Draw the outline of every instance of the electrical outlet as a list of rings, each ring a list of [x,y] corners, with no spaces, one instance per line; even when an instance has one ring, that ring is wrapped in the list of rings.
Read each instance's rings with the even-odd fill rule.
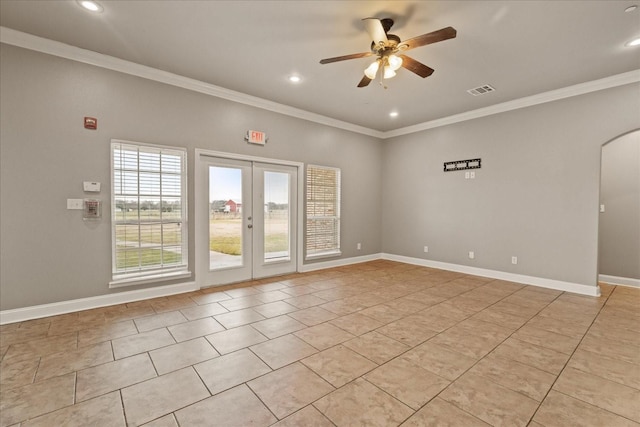
[[[357,250],[361,250],[361,243],[357,243]]]
[[[512,256],[511,259],[511,263],[515,265],[518,263],[518,259],[517,256]]]
[[[469,257],[470,259],[474,259],[475,257],[475,253],[473,251],[469,251]]]
[[[428,246],[424,246],[424,253],[428,253],[429,249]]]
[[[600,211],[601,213],[605,212],[605,206],[604,204],[600,204]]]
[[[470,177],[470,172],[466,171],[468,172],[465,172],[465,179],[469,179]]]

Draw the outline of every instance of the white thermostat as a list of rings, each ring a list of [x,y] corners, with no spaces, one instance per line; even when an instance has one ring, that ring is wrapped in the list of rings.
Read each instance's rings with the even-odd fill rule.
[[[86,181],[84,182],[83,183],[83,188],[85,192],[100,192],[100,188],[101,186],[100,182],[90,182]]]

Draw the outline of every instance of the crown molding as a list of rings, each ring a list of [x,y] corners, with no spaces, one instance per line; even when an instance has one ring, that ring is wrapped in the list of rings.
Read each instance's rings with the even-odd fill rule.
[[[235,102],[293,117],[353,132],[383,139],[383,132],[328,117],[232,90],[150,67],[73,46],[0,26],[0,42],[7,44],[111,70],[178,87]]]
[[[534,95],[410,126],[384,132],[350,123],[246,94],[175,74],[55,41],[0,26],[0,43],[11,45],[135,76],[216,97],[289,116],[381,139],[387,139],[474,119],[550,102],[614,87],[640,82],[640,69],[592,81]]]
[[[600,79],[538,94],[462,113],[426,122],[419,124],[385,132],[383,138],[386,139],[409,134],[456,123],[528,107],[602,90],[624,85],[640,82],[640,68],[632,71],[615,75]]]

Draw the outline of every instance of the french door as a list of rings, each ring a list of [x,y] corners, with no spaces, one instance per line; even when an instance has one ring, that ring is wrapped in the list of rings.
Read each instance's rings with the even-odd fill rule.
[[[196,259],[197,279],[201,287],[231,283],[288,273],[297,271],[298,243],[298,166],[287,164],[268,163],[243,159],[220,157],[199,153],[196,171],[196,234]]]

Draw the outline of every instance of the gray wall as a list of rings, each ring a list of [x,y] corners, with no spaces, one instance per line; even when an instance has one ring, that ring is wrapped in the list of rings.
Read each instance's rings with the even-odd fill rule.
[[[597,282],[599,173],[601,145],[613,138],[640,126],[640,85],[632,84],[455,124],[395,138],[385,144],[383,168],[383,251],[388,253],[596,286]],[[443,172],[443,162],[481,157],[483,167],[476,171],[476,180],[464,180],[464,172]],[[511,265],[511,256],[518,256],[518,265]],[[475,251],[475,260],[468,259],[468,251]],[[422,252],[425,245],[429,245],[429,253]]]
[[[0,51],[0,259],[0,309],[4,310],[118,292],[107,288],[111,275],[109,142],[113,138],[186,147],[189,151],[189,218],[194,219],[194,148],[199,148],[341,167],[343,187],[342,235],[343,258],[383,252],[591,285],[596,285],[600,154],[602,143],[640,126],[640,84],[629,85],[381,141],[372,138],[79,63],[2,44]],[[82,181],[102,181],[103,220],[95,224],[82,222],[80,211],[66,211],[66,198],[83,198]],[[474,180],[464,180],[464,172],[442,172],[442,162],[480,157],[483,163]],[[242,139],[247,129],[265,130],[271,138],[266,147],[249,146]],[[83,116],[98,117],[98,131],[89,131],[82,128]],[[194,271],[194,222],[189,223],[190,269]],[[512,255],[519,256],[519,265],[510,265]],[[476,252],[475,261],[467,258],[470,249]],[[362,242],[363,250],[356,252],[356,242]],[[426,244],[431,252],[422,253]]]
[[[382,143],[374,138],[278,114],[127,75],[7,45],[0,45],[1,128],[0,141],[1,180],[0,227],[1,238],[0,291],[2,310],[107,294],[111,272],[110,189],[110,140],[114,138],[188,148],[189,236],[189,265],[194,273],[194,149],[199,148],[338,167],[342,169],[343,208],[342,213],[342,236],[343,258],[379,253],[381,249],[381,163]],[[82,222],[81,211],[66,210],[66,198],[83,198],[82,181],[102,182],[103,219],[95,224]],[[245,144],[243,138],[248,128],[266,131],[270,142],[264,147]],[[98,118],[98,131],[83,129],[83,116]],[[357,242],[362,242],[362,251],[356,251]]]
[[[602,152],[600,203],[605,205],[605,211],[600,214],[599,239],[599,274],[634,279],[640,279],[640,129],[617,138],[604,146]]]

